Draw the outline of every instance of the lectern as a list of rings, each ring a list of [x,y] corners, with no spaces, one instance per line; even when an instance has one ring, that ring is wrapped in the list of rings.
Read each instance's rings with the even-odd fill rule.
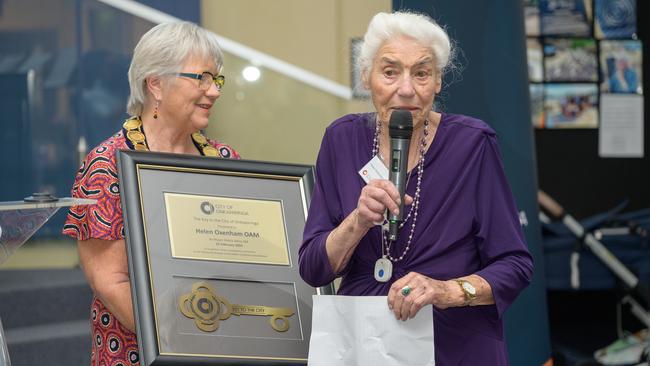
[[[56,198],[47,194],[41,194],[37,193],[32,196],[28,197],[21,201],[0,202],[0,264],[4,263],[7,259],[62,207],[90,204],[96,203],[96,200],[67,198]],[[10,366],[10,361],[1,320],[0,318],[0,366]]]

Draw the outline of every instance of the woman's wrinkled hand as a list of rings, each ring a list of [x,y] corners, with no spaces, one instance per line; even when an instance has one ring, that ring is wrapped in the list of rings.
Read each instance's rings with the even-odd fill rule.
[[[410,273],[396,281],[391,287],[388,294],[388,306],[394,313],[398,320],[406,320],[415,316],[421,308],[428,304],[431,304],[440,309],[445,309],[454,305],[454,297],[458,295],[455,287],[451,287],[451,281],[442,281],[433,279],[416,272],[410,272]],[[403,290],[408,287],[408,290]]]
[[[362,190],[358,201],[357,210],[357,216],[358,224],[365,228],[369,229],[376,225],[381,224],[384,220],[384,215],[387,209],[398,214],[400,198],[398,190],[393,183],[388,180],[371,180]],[[410,205],[413,201],[412,197],[405,195],[405,205]]]

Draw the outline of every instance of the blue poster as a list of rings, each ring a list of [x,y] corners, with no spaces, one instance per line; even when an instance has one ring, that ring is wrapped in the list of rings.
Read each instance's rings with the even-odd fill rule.
[[[636,32],[636,22],[637,18],[636,11],[636,0],[595,0],[595,29],[596,37],[600,39],[615,38],[632,38]]]

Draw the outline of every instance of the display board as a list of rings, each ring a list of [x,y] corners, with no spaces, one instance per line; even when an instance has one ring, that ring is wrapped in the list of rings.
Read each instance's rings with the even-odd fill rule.
[[[565,14],[564,22],[577,22],[587,24],[590,31],[585,34],[577,34],[573,31],[553,32],[544,29],[543,15],[548,13],[549,1],[524,0],[527,41],[532,123],[536,126],[535,132],[539,185],[580,219],[607,210],[627,200],[626,211],[650,207],[650,176],[647,171],[650,164],[646,142],[650,137],[648,130],[648,100],[643,92],[643,87],[648,81],[648,27],[647,22],[648,2],[631,0],[576,0],[563,2],[564,10],[555,8],[555,12]],[[583,15],[571,18],[565,15],[572,12]]]

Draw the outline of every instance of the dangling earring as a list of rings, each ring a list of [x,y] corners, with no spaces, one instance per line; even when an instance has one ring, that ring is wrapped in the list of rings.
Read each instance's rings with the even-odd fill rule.
[[[156,104],[156,106],[155,106],[153,114],[153,118],[156,119],[158,118],[158,110],[159,102],[157,99]]]

